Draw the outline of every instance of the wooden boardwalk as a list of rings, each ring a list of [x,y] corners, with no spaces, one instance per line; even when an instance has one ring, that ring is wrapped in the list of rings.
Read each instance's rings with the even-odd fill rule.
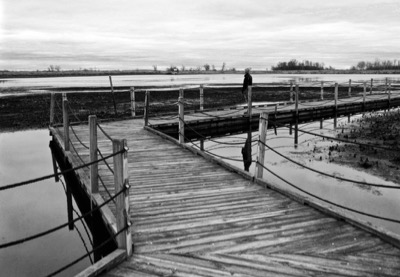
[[[273,190],[264,188],[237,173],[209,161],[143,128],[142,120],[134,119],[101,124],[104,130],[113,138],[127,138],[129,150],[130,214],[133,224],[131,227],[135,254],[103,276],[126,276],[400,276],[400,250],[373,234],[297,202]],[[83,159],[76,158],[73,150],[69,156],[74,166],[89,161],[89,151],[72,135],[70,140]],[[110,193],[114,193],[113,177],[105,165],[101,164],[98,172],[105,182]],[[111,141],[99,133],[99,148],[104,155],[111,153]],[[88,143],[88,127],[80,125],[72,127],[84,144]],[[115,229],[114,207],[112,201],[108,208],[102,210],[108,223]],[[77,172],[82,182],[89,187],[89,169],[82,169]],[[110,196],[101,185],[100,194],[105,200]],[[51,129],[57,140],[61,140],[62,132]]]

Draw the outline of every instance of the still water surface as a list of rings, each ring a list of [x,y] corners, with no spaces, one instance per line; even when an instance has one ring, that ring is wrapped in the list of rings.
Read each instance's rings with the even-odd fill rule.
[[[43,181],[4,191],[0,191],[0,244],[27,237],[47,230],[67,222],[67,212],[66,195],[63,186],[60,182],[56,183],[52,178]],[[46,276],[87,253],[85,245],[92,250],[89,238],[81,222],[77,221],[73,231],[69,231],[67,227],[43,237],[11,247],[0,249],[0,276]],[[11,133],[0,133],[0,186],[19,182],[51,174],[53,170],[51,151],[49,145],[50,136],[48,130],[39,130],[23,131]],[[73,276],[91,264],[89,257],[61,273],[56,276]],[[74,201],[75,210],[79,211]]]
[[[241,84],[243,81],[243,74],[185,74],[183,75],[118,75],[112,77],[114,87],[115,86],[172,86],[210,84]],[[400,74],[253,74],[253,85],[268,83],[284,83],[288,84],[291,81],[300,82],[334,81],[339,83],[348,82],[351,78],[353,83],[361,81],[367,81],[372,78],[376,82],[382,82],[386,78],[394,82],[400,81]],[[77,87],[110,87],[109,76],[83,76],[81,77],[62,77],[40,78],[27,78],[1,79],[0,84],[0,88],[30,87],[38,89],[44,88]]]

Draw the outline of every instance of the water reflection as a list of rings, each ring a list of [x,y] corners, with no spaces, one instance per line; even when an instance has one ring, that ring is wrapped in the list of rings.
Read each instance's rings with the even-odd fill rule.
[[[400,190],[372,187],[339,180],[313,172],[293,163],[268,149],[265,155],[265,166],[291,183],[312,194],[340,205],[360,211],[375,215],[399,220],[398,212],[400,208]],[[293,136],[289,134],[289,128],[278,128],[276,136],[273,129],[267,132],[267,144],[286,156],[311,168],[336,176],[340,176],[354,180],[393,186],[400,186],[400,185],[372,175],[366,172],[335,163],[330,162],[328,152],[313,156],[313,150],[315,146],[328,148],[333,143],[329,140],[323,141],[319,138],[308,134],[299,135],[299,145],[295,149]],[[223,145],[214,142],[206,141],[203,146],[206,150],[221,156],[230,157],[226,161],[242,169],[244,164],[241,162],[240,147],[232,145]],[[372,218],[344,210],[341,211],[351,218],[354,218],[380,226],[389,231],[400,235],[400,224]],[[289,185],[265,170],[263,170],[263,178],[274,185],[301,195],[306,198],[310,197]],[[319,123],[306,124],[300,125],[301,129],[323,134],[329,136],[334,136],[332,121],[324,121],[324,129],[319,130]],[[245,142],[247,135],[243,134],[218,139],[213,141],[226,142]],[[257,155],[257,143],[258,133],[253,133],[253,161]],[[255,168],[254,162],[249,169],[250,173],[254,174]],[[319,200],[313,200],[327,207],[332,206]],[[348,120],[343,118],[339,122]]]
[[[66,197],[65,190],[60,182],[56,183],[54,179],[47,180],[0,192],[0,244],[2,244],[37,234],[68,222]],[[46,276],[93,249],[91,243],[94,239],[89,232],[85,231],[86,223],[77,221],[72,232],[65,228],[48,235],[11,247],[0,249],[0,260],[1,276]],[[13,133],[0,133],[0,182],[1,186],[51,174],[53,173],[52,156],[49,147],[49,139],[48,130],[33,130]],[[71,276],[78,273],[91,264],[90,258],[86,258],[56,276]],[[73,198],[72,206],[77,213],[81,212]],[[74,217],[78,216],[74,212]]]

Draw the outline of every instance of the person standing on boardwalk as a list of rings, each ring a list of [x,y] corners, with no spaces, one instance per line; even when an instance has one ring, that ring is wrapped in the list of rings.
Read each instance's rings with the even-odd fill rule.
[[[252,86],[252,76],[250,74],[250,68],[246,68],[245,71],[244,79],[243,81],[242,94],[246,102],[248,101],[247,98],[248,90],[248,86]]]

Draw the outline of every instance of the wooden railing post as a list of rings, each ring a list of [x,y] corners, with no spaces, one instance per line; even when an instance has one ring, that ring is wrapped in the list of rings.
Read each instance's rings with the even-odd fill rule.
[[[365,108],[366,94],[367,86],[366,82],[364,82],[363,91],[363,104],[362,109],[363,113],[365,112]]]
[[[290,85],[290,102],[293,102],[293,83],[291,80]]]
[[[387,93],[388,89],[388,78],[385,78],[385,95]]]
[[[119,192],[122,190],[126,190],[116,198],[116,214],[117,232],[125,228],[130,225],[129,210],[130,210],[129,199],[129,189],[128,166],[128,158],[127,151],[124,152],[113,157],[114,167],[114,173],[115,193]],[[129,226],[126,230],[119,234],[116,238],[119,249],[125,249],[129,257],[132,253],[132,241],[131,234]],[[127,150],[127,141],[124,139],[114,139],[113,142],[113,152],[115,153],[120,151],[124,149]]]
[[[183,88],[180,88],[179,91],[179,97],[185,98],[184,97],[184,92]]]
[[[372,94],[373,88],[373,78],[371,78],[370,92],[370,94]]]
[[[55,94],[53,91],[50,96],[51,97],[50,100],[50,126],[53,126],[54,122],[54,118],[55,106]]]
[[[94,115],[90,115],[88,119],[89,123],[89,146],[90,158],[90,162],[93,162],[98,160],[98,155],[97,151],[98,147],[97,140],[97,117]],[[93,163],[95,164],[90,165],[90,175],[91,189],[91,193],[98,193],[98,163]]]
[[[295,101],[295,125],[294,142],[296,148],[298,145],[298,130],[299,112],[298,108],[299,100],[299,88],[298,84],[296,84]]]
[[[338,94],[338,83],[335,83],[334,96],[334,129],[338,128],[337,127],[337,110]]]
[[[324,83],[325,82],[321,81],[321,100],[324,100]]]
[[[144,113],[144,126],[148,126],[149,109],[150,93],[150,92],[146,90],[145,94],[145,98]]]
[[[390,110],[391,96],[391,83],[389,83],[388,96],[388,112]]]
[[[63,120],[64,138],[64,147],[65,151],[69,151],[70,150],[69,141],[69,126],[68,107],[68,101],[65,94],[63,94],[62,111],[63,109]]]
[[[111,86],[111,90],[113,101],[115,115],[117,115],[117,109],[115,99],[114,91],[113,87],[112,78],[113,77],[109,76],[110,86]]]
[[[248,113],[249,121],[251,121],[252,113],[252,86],[248,86]]]
[[[204,110],[204,86],[202,85],[200,85],[200,110]]]
[[[184,108],[184,98],[180,96],[178,100],[179,110],[179,142],[180,144],[184,144]]]
[[[131,87],[130,90],[131,107],[131,115],[132,117],[136,116],[136,109],[135,92],[134,87]]]
[[[324,118],[321,118],[320,121],[320,129],[323,129],[323,126]]]
[[[349,85],[348,92],[348,96],[351,97],[351,89],[352,91],[351,84],[351,79],[349,79]]]
[[[263,176],[265,153],[265,145],[267,132],[268,124],[268,113],[264,112],[260,114],[259,129],[258,153],[256,169],[256,173],[255,174],[256,178],[260,178],[260,180]]]

